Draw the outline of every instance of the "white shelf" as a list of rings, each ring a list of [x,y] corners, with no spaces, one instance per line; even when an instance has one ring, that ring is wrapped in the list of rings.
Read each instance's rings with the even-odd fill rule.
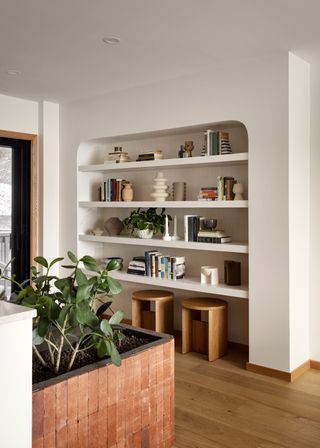
[[[103,173],[112,172],[123,172],[135,170],[141,171],[144,170],[153,170],[161,168],[168,169],[187,168],[228,165],[236,165],[248,163],[248,153],[232,153],[234,154],[185,158],[178,158],[166,159],[151,161],[145,161],[139,162],[135,161],[131,162],[88,165],[83,165],[78,167],[79,172],[99,172]]]
[[[155,201],[143,201],[121,202],[114,202],[92,201],[80,201],[79,206],[83,208],[147,208],[151,207],[160,208],[175,208],[186,209],[190,208],[194,209],[229,208],[248,208],[248,200],[237,201],[233,200],[234,201],[165,201],[161,202]]]
[[[185,278],[174,281],[155,278],[131,274],[121,271],[113,271],[109,273],[111,277],[122,282],[128,282],[169,288],[212,294],[223,296],[235,297],[244,299],[248,299],[248,288],[246,285],[238,286],[230,286],[223,284],[213,286],[209,285],[202,285],[200,282],[200,274],[198,278]]]
[[[79,240],[83,241],[99,243],[116,244],[150,247],[160,247],[175,248],[191,250],[213,251],[217,252],[240,253],[247,254],[249,250],[248,244],[243,242],[236,242],[221,244],[191,242],[187,242],[183,240],[173,241],[165,241],[159,238],[145,239],[136,238],[125,236],[106,236],[84,235],[79,235]]]

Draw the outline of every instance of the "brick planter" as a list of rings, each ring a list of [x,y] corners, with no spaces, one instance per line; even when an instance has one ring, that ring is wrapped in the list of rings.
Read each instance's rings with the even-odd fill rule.
[[[142,332],[158,336],[157,340],[149,344],[122,355],[122,365],[118,368],[105,360],[82,368],[53,379],[34,385],[33,396],[33,448],[76,448],[87,447],[98,448],[102,447],[111,448],[171,448],[174,440],[174,340],[169,336],[142,330]]]

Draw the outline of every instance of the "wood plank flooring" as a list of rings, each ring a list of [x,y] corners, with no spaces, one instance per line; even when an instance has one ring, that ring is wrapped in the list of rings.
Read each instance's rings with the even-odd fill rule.
[[[174,448],[320,448],[320,371],[311,370],[292,384],[280,380],[259,375],[246,371],[244,367],[247,360],[247,352],[233,348],[225,357],[211,363],[206,361],[205,356],[193,353],[182,355],[177,341],[176,364],[176,439]]]

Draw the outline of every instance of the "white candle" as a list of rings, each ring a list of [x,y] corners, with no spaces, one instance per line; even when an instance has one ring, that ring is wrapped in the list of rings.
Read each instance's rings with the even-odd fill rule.
[[[169,233],[168,220],[168,216],[166,216],[165,219],[165,234],[167,237]]]

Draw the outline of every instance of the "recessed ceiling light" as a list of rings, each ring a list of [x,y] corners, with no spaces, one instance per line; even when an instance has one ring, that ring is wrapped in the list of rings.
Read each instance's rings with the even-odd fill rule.
[[[16,69],[8,69],[7,72],[8,75],[16,76],[17,75],[21,75],[21,71]]]
[[[105,37],[101,40],[105,43],[111,45],[116,45],[120,43],[120,38],[113,36],[108,36],[110,37]]]

